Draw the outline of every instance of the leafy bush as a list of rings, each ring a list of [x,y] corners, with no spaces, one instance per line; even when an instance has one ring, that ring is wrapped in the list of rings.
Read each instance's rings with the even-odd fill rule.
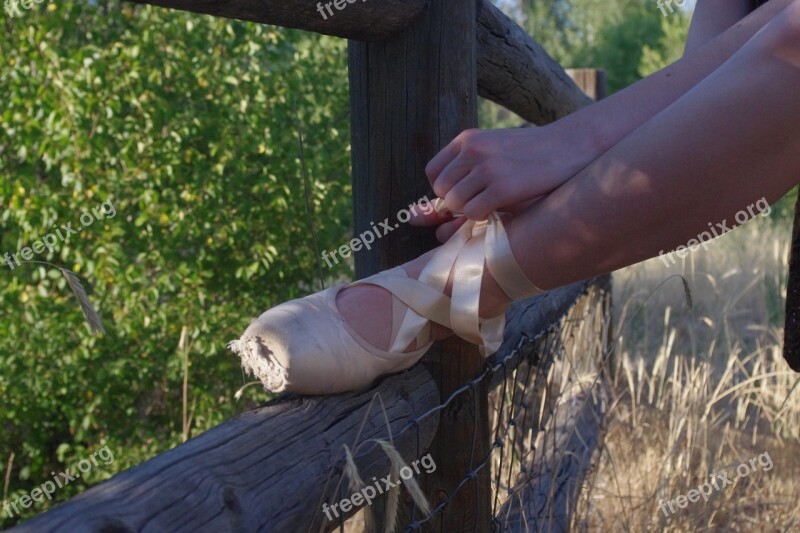
[[[13,500],[107,444],[117,460],[56,492],[61,501],[88,485],[163,451],[247,407],[232,396],[244,383],[237,359],[224,349],[226,341],[237,338],[249,321],[270,306],[318,288],[319,272],[311,226],[323,250],[345,241],[350,228],[349,128],[345,41],[307,33],[114,2],[99,7],[65,2],[38,7],[6,21],[7,33],[0,43],[0,92],[5,97],[0,128],[0,254],[16,252],[71,221],[76,229],[81,214],[108,200],[116,214],[100,218],[37,259],[65,266],[82,278],[109,334],[100,338],[90,335],[76,301],[58,270],[34,263],[0,271],[4,289],[0,294],[0,409],[4,430],[0,434],[0,464],[5,465],[13,455],[8,500]],[[184,355],[188,360],[187,417],[183,418]],[[34,504],[25,517],[45,511],[48,502]],[[264,400],[255,386],[245,396]],[[327,275],[348,274],[347,264]],[[303,130],[303,158],[297,131]],[[3,513],[4,526],[15,522]]]

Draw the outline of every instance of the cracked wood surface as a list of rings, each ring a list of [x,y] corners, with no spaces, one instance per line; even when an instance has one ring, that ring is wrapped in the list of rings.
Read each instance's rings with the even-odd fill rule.
[[[529,122],[540,125],[552,122],[593,102],[530,35],[487,1],[480,1],[478,11],[477,45],[478,49],[478,95],[495,102],[516,113]]]
[[[338,524],[327,521],[321,509],[324,497],[331,503],[351,494],[345,480],[336,496],[333,490],[340,478],[344,461],[344,444],[353,449],[355,436],[364,422],[360,444],[372,439],[388,439],[384,415],[377,401],[368,409],[373,396],[379,393],[385,406],[396,448],[409,464],[431,443],[438,424],[438,417],[428,417],[416,427],[409,422],[439,404],[439,394],[428,372],[420,364],[409,371],[386,379],[376,388],[360,394],[280,399],[240,415],[151,460],[118,474],[61,505],[13,529],[18,532],[79,531],[83,532],[238,531],[318,531],[323,524],[327,530]],[[372,476],[381,477],[389,473],[389,461],[377,445],[367,442],[354,455],[362,477],[368,484]]]
[[[531,123],[542,125],[558,119],[590,103],[590,99],[583,93],[564,71],[531,36],[487,0],[477,0],[476,52],[478,79],[478,94],[507,108]],[[396,36],[409,28],[422,13],[430,10],[429,0],[382,0],[378,2],[339,2],[345,6],[341,12],[333,8],[334,16],[323,19],[314,0],[286,0],[279,2],[272,0],[129,0],[134,2],[228,18],[294,28],[361,41],[383,41]]]

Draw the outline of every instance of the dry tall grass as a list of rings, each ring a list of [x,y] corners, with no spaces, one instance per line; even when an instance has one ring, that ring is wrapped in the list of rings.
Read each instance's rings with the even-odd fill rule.
[[[615,326],[620,330],[613,367],[613,400],[608,420],[608,431],[593,479],[589,481],[582,498],[578,530],[605,531],[800,531],[800,375],[793,373],[782,360],[783,312],[789,243],[789,226],[758,219],[712,242],[707,252],[701,249],[669,268],[657,258],[615,273],[614,282]],[[708,501],[675,501],[672,513],[667,502],[684,495],[708,480],[711,474],[725,472],[735,484],[712,489]],[[691,290],[692,309],[688,308],[682,282],[676,277],[657,287],[672,274],[684,275]],[[738,477],[736,470],[742,462],[747,464],[752,473]]]

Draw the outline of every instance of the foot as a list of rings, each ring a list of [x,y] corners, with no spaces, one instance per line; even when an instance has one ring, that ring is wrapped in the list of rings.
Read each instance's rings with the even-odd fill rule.
[[[346,322],[369,343],[383,350],[388,350],[392,326],[392,293],[378,285],[356,285],[345,288],[338,293],[336,303],[339,311]],[[506,295],[487,269],[484,273],[481,286],[479,314],[482,318],[490,318],[505,312],[512,300]],[[435,251],[433,250],[402,266],[410,278],[417,279]],[[444,339],[452,335],[453,331],[435,322],[431,327],[431,339],[437,341]],[[452,275],[448,281],[445,294],[450,296],[452,291]],[[403,352],[408,352],[417,348],[416,342],[412,342]]]
[[[346,286],[337,286],[303,298],[287,302],[265,312],[249,326],[241,338],[228,345],[239,356],[245,368],[260,378],[268,391],[325,394],[356,390],[368,385],[378,376],[407,369],[418,361],[434,341],[454,333],[478,346],[484,356],[497,350],[502,342],[504,313],[511,301],[542,292],[528,280],[514,258],[501,219],[493,213],[487,221],[465,223],[455,236],[442,246],[404,265]]]

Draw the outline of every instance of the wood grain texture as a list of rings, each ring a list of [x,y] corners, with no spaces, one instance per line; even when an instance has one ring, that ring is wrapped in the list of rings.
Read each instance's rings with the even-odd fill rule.
[[[540,125],[552,122],[577,110],[591,102],[590,98],[580,90],[559,64],[553,60],[535,40],[514,22],[487,1],[481,0],[478,5],[477,47],[478,53],[478,95],[495,102],[516,113],[529,122]]]
[[[132,0],[160,6],[237,19],[292,27],[350,38],[350,66],[354,196],[356,234],[365,231],[431,191],[422,171],[429,158],[461,131],[476,126],[477,90],[534,123],[549,123],[589,102],[534,40],[488,3],[453,0],[389,0],[352,4],[325,21],[312,1],[212,0]],[[326,526],[320,507],[323,500],[335,501],[347,494],[330,494],[341,473],[343,444],[351,445],[374,392],[382,393],[397,447],[409,462],[428,449],[440,419],[428,416],[416,431],[397,434],[412,418],[435,407],[448,393],[482,370],[484,362],[475,348],[453,339],[426,357],[426,365],[435,375],[436,385],[422,366],[388,379],[368,393],[320,398],[285,399],[241,415],[168,452],[123,473],[17,528],[22,531],[295,531]],[[441,414],[441,431],[432,445],[438,474],[421,480],[423,489],[437,504],[469,472],[474,459],[484,456],[490,448],[485,388],[453,401]],[[485,469],[451,501],[451,506],[427,527],[448,531],[486,531],[489,523],[489,472]],[[358,276],[367,275],[414,258],[436,245],[432,232],[401,226],[373,249],[356,255]],[[356,458],[363,478],[386,475],[389,461],[374,447]],[[364,439],[386,437],[382,414],[374,409],[365,427]],[[551,301],[558,309],[569,304],[569,292]],[[536,320],[548,321],[553,309],[537,313]],[[508,337],[518,340],[524,329]]]
[[[338,11],[333,3],[331,7],[333,17],[324,9],[326,20],[318,10],[318,0],[129,0],[137,3],[146,4],[227,18],[281,26],[311,31],[318,33],[360,40],[373,41],[386,39],[407,28],[415,18],[425,10],[428,0],[356,0],[351,3],[344,0],[336,0],[344,8]],[[327,4],[331,0],[327,0],[320,3]]]
[[[386,407],[395,445],[407,462],[413,461],[429,445],[437,427],[437,417],[428,417],[416,427],[408,423],[439,403],[439,394],[428,372],[419,365],[407,372],[387,378],[376,388],[365,393],[322,397],[286,398],[240,415],[174,449],[119,474],[62,505],[19,526],[13,531],[37,533],[63,531],[97,532],[228,531],[244,532],[265,531],[281,532],[329,529],[337,524],[327,521],[321,509],[322,501],[335,502],[351,493],[343,489],[334,497],[333,490],[340,478],[344,459],[343,444],[353,448],[355,436],[367,417],[360,442],[375,438],[388,439],[384,416],[377,404],[368,412],[368,406],[374,394],[380,393]],[[361,476],[368,483],[372,476],[381,477],[389,474],[389,463],[384,453],[372,444],[366,444],[355,457]]]
[[[575,111],[589,102],[562,69],[532,37],[487,0],[477,0],[477,26],[459,37],[477,36],[477,85],[479,95],[500,104],[534,124],[546,124]],[[382,41],[390,39],[409,27],[430,6],[436,6],[428,0],[382,0],[356,1],[351,4],[343,0],[345,7],[340,12],[333,7],[334,16],[323,19],[315,0],[131,0],[134,2],[228,18],[300,29],[362,41]],[[429,44],[449,51],[452,42],[444,38]],[[461,3],[451,15],[473,10]],[[463,57],[454,57],[453,61],[465,60]],[[462,30],[464,25],[454,24]]]
[[[404,32],[392,39],[377,43],[349,42],[352,126],[351,131],[355,233],[359,234],[386,219],[393,224],[397,213],[425,195],[433,197],[423,168],[433,156],[463,130],[477,126],[476,4],[475,0],[437,0]],[[448,507],[423,525],[422,531],[487,531],[491,516],[489,471],[483,469],[472,483],[455,492],[457,486],[474,466],[473,462],[489,452],[488,406],[486,390],[474,390],[457,397],[441,412],[439,432],[429,450],[437,464],[436,472],[419,481],[434,506],[445,499],[451,499]],[[401,225],[382,238],[372,250],[359,252],[355,257],[357,276],[362,277],[406,262],[437,246],[433,230]],[[480,373],[485,363],[475,347],[456,337],[432,347],[423,362],[433,375],[444,399],[465,382]],[[411,515],[411,506],[402,508],[399,524],[407,524]]]
[[[439,411],[421,418],[418,428],[399,433],[413,418],[422,416],[441,403],[439,393],[424,366],[419,364],[407,372],[384,379],[373,390],[360,394],[307,398],[284,398],[243,414],[158,457],[122,473],[50,511],[19,526],[14,531],[26,532],[55,531],[119,532],[138,531],[273,531],[318,530],[324,519],[319,506],[323,500],[332,502],[346,495],[341,491],[335,498],[331,493],[342,471],[342,444],[351,445],[374,393],[379,392],[387,407],[396,446],[407,461],[421,457],[427,450],[439,423]],[[560,288],[532,299],[515,303],[509,311],[503,346],[489,362],[508,358],[507,367],[514,368],[521,358],[528,358],[535,344],[531,339],[549,328],[568,312],[578,298],[594,285],[605,286],[606,276]],[[363,479],[382,477],[389,473],[384,454],[366,448],[356,459]],[[360,442],[370,438],[385,438],[386,434],[381,412],[372,411]],[[459,402],[456,411],[446,416],[469,426],[473,413],[471,398]],[[427,476],[420,478],[426,494],[434,500],[441,495],[427,480]],[[442,440],[461,446],[454,433],[442,432]],[[450,474],[461,480],[466,473],[463,469]],[[325,484],[329,470],[333,473],[327,488]],[[472,432],[462,439],[472,440]],[[552,363],[539,360],[539,366]]]

